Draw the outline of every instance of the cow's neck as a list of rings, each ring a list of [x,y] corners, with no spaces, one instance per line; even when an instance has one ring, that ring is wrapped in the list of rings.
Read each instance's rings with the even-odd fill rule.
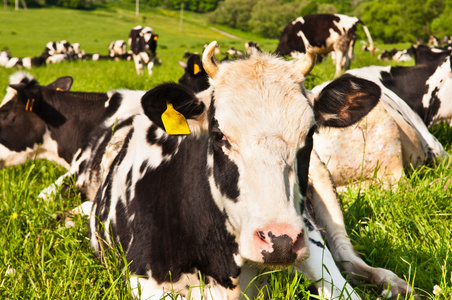
[[[169,161],[163,162],[156,168],[148,169],[142,179],[137,182],[135,190],[135,199],[149,199],[140,205],[140,210],[135,212],[135,222],[151,222],[151,229],[145,238],[152,246],[142,250],[147,253],[129,253],[128,261],[134,261],[131,266],[132,272],[140,272],[133,267],[143,265],[139,258],[152,258],[151,268],[153,276],[156,280],[162,282],[168,279],[168,270],[171,270],[172,280],[176,280],[185,273],[200,271],[206,276],[210,276],[223,286],[233,289],[232,277],[237,277],[240,271],[234,259],[238,252],[238,246],[233,235],[227,231],[225,212],[221,211],[215,203],[211,194],[207,174],[207,138],[197,139],[189,137],[177,145],[176,138],[171,137],[166,140],[155,141],[154,145],[159,145],[165,151],[177,152]],[[157,196],[154,191],[163,191]],[[161,236],[172,236],[161,240]]]

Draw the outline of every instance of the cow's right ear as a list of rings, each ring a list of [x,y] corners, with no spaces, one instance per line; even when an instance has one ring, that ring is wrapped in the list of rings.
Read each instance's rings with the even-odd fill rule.
[[[165,129],[162,119],[162,115],[168,108],[168,104],[172,104],[173,108],[178,112],[184,116],[192,132],[204,131],[206,120],[206,105],[196,97],[192,90],[184,86],[174,83],[165,83],[160,85],[159,85],[150,90],[143,96],[141,101],[144,112],[152,122],[161,128]]]
[[[369,113],[377,104],[381,96],[381,90],[379,86],[370,81],[347,74],[345,74],[330,83],[323,88],[315,99],[313,104],[314,108],[315,118],[318,125],[323,126],[340,128],[349,126],[357,122]]]
[[[70,76],[65,76],[57,79],[53,82],[47,85],[47,87],[55,90],[64,91],[69,91],[73,83],[73,78]]]

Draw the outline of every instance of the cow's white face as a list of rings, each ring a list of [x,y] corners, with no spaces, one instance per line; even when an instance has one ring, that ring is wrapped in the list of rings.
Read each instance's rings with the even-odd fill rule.
[[[261,263],[285,264],[306,258],[309,253],[305,241],[304,227],[299,210],[301,197],[299,192],[296,171],[296,151],[304,146],[306,136],[315,122],[313,110],[303,91],[304,76],[300,74],[291,62],[285,62],[274,57],[262,56],[255,56],[249,60],[222,64],[216,77],[211,82],[214,92],[209,115],[211,142],[211,146],[208,160],[212,170],[210,181],[213,194],[218,206],[226,212],[231,226],[230,230],[238,237],[241,257]],[[272,258],[272,252],[279,252],[279,248],[291,248],[285,254],[283,249]],[[280,258],[290,254],[291,258]]]

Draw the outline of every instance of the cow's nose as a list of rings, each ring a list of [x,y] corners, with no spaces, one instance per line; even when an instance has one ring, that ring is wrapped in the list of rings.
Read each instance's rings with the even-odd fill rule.
[[[258,250],[262,255],[264,263],[269,264],[290,264],[295,262],[299,253],[304,247],[303,230],[296,230],[285,225],[280,226],[273,226],[258,230],[255,233],[255,239]]]

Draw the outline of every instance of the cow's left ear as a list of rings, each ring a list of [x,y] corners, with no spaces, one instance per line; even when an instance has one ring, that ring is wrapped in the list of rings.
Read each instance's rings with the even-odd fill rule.
[[[347,127],[357,122],[375,107],[379,100],[381,95],[381,90],[379,86],[370,81],[347,74],[345,74],[327,85],[314,100],[314,105],[315,119],[320,126],[335,127]]]
[[[197,131],[201,123],[204,123],[206,116],[206,105],[198,99],[191,89],[175,83],[164,83],[150,90],[143,96],[141,101],[144,112],[152,122],[163,129],[165,129],[162,119],[162,115],[168,108],[170,103],[174,109],[185,117],[192,131]]]
[[[57,79],[53,82],[47,85],[47,87],[55,90],[64,91],[69,91],[73,83],[73,78],[70,76],[65,76]]]

